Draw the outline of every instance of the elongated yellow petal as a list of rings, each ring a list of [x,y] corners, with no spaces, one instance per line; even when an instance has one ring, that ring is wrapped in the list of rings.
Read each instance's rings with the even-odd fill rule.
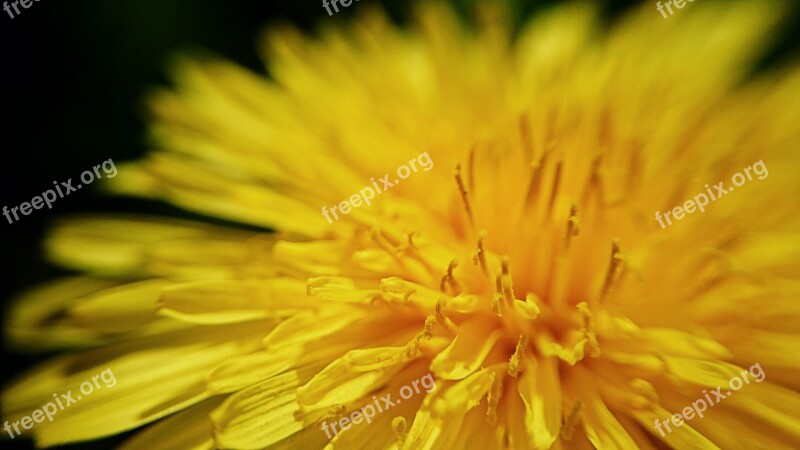
[[[549,448],[559,435],[561,425],[560,421],[562,402],[557,363],[550,358],[535,361],[531,359],[530,364],[520,377],[517,383],[519,394],[525,406],[524,413],[525,422],[528,433],[528,445],[533,448],[542,449]]]
[[[313,409],[329,407],[334,405],[350,403],[366,395],[373,390],[384,384],[398,373],[408,360],[406,347],[395,347],[393,348],[380,348],[361,350],[353,350],[330,364],[299,390],[297,394],[299,404],[306,408]]]
[[[272,378],[234,394],[211,414],[215,430],[215,445],[220,448],[262,448],[279,442],[309,427],[314,427],[313,422],[322,417],[321,413],[305,417],[297,403],[296,389],[313,375],[314,370],[291,371]],[[318,446],[322,445],[324,434],[316,439]]]
[[[161,313],[187,322],[213,324],[236,322],[272,317],[276,318],[285,317],[313,306],[315,302],[307,297],[303,283],[291,278],[274,278],[264,282],[217,281],[181,284],[165,290],[160,298]]]
[[[183,409],[208,397],[203,379],[208,371],[224,359],[258,345],[258,340],[252,337],[252,330],[266,326],[262,321],[245,325],[207,329],[202,341],[194,330],[165,333],[156,341],[147,338],[90,351],[82,355],[63,358],[41,369],[33,376],[24,379],[5,392],[3,397],[4,415],[15,420],[48,402],[53,401],[53,393],[73,392],[78,403],[59,411],[55,421],[40,424],[33,430],[39,445],[52,445],[68,440],[84,440],[118,433],[155,420]],[[79,400],[78,391],[80,384],[108,369],[113,376],[114,383],[109,382]],[[6,405],[15,405],[11,411]]]
[[[127,441],[119,448],[123,450],[172,450],[178,448],[189,450],[210,450],[214,448],[208,418],[210,412],[220,405],[223,399],[217,397],[199,403],[160,421],[150,426]]]

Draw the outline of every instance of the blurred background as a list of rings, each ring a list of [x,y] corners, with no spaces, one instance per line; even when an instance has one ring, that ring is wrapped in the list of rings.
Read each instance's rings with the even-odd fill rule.
[[[151,87],[167,84],[166,69],[169,57],[181,52],[199,49],[220,55],[263,74],[255,43],[261,30],[273,22],[291,22],[311,32],[320,21],[346,21],[365,3],[383,5],[399,24],[409,21],[409,1],[362,0],[329,17],[319,0],[114,0],[76,0],[70,1],[38,0],[13,19],[0,10],[0,150],[0,206],[14,207],[51,187],[54,180],[77,179],[81,172],[112,157],[116,164],[142,156],[147,151],[143,98]],[[77,212],[112,212],[147,213],[190,218],[198,217],[157,202],[104,196],[89,188],[58,200],[52,210],[36,210],[11,225],[0,216],[2,259],[0,301],[3,311],[14,294],[43,281],[67,274],[43,261],[40,243],[51,220]],[[792,25],[776,36],[774,48],[764,59],[759,69],[764,70],[800,48],[800,18],[796,15],[787,19]],[[29,355],[9,350],[3,342],[2,385],[49,355]],[[518,25],[537,10],[557,1],[514,1],[513,6]],[[606,9],[610,19],[638,1],[616,1],[608,3]],[[124,436],[67,448],[109,448],[124,440]],[[2,448],[33,448],[30,442],[19,439],[0,441]],[[462,12],[468,11],[473,1],[459,0],[456,6]]]

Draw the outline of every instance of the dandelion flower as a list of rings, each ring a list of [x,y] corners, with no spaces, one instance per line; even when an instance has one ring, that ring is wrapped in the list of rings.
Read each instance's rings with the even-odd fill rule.
[[[5,419],[14,421],[107,367],[113,369],[118,385],[95,393],[31,430],[40,447],[92,439],[143,427],[123,448],[431,449],[662,448],[795,448],[800,442],[800,318],[798,180],[800,73],[795,67],[752,79],[748,76],[783,8],[770,2],[696,2],[665,20],[649,6],[632,11],[609,27],[590,6],[562,6],[541,13],[515,35],[503,7],[482,7],[474,26],[466,27],[441,4],[420,5],[413,26],[401,30],[364,2],[350,25],[325,24],[315,38],[289,28],[273,30],[264,40],[269,79],[212,57],[186,58],[174,65],[175,87],[152,96],[154,152],[143,161],[120,168],[113,190],[156,198],[249,228],[137,217],[82,217],[63,221],[49,236],[46,249],[56,262],[84,273],[29,292],[13,311],[7,332],[19,346],[71,350],[6,388],[2,401]],[[758,160],[772,171],[662,230],[653,212],[667,211]],[[330,223],[319,213],[322,206],[335,205],[425,151],[433,164]],[[666,434],[653,427],[756,363],[767,375]],[[431,373],[437,386],[328,438],[319,425],[342,417]]]

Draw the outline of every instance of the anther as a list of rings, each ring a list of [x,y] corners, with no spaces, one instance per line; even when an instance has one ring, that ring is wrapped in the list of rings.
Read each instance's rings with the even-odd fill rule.
[[[414,236],[420,234],[415,231],[404,235],[405,241],[394,250],[398,254],[402,254],[410,250],[417,251],[418,249],[414,242]]]
[[[590,349],[590,357],[595,358],[599,357],[601,353],[598,341],[597,340],[597,335],[595,331],[591,312],[586,302],[581,302],[576,306],[583,320],[583,334],[586,339]]]
[[[541,186],[543,177],[544,167],[547,161],[548,154],[546,153],[537,160],[531,161],[530,167],[531,173],[526,200],[526,204],[532,204],[541,191]]]
[[[502,274],[504,275],[508,275],[509,273],[509,266],[510,260],[508,256],[503,256],[501,259],[501,266]]]
[[[484,240],[487,234],[486,230],[482,230],[478,233],[477,250],[473,254],[473,265],[480,265],[484,273],[484,274],[488,275],[489,273],[484,246]]]
[[[468,160],[468,181],[470,190],[474,190],[475,176],[475,172],[474,168],[475,166],[476,146],[473,145],[470,149]]]
[[[625,256],[620,251],[619,244],[619,240],[615,238],[612,241],[612,248],[610,261],[600,296],[600,301],[604,300],[618,279],[623,267],[625,260]]]
[[[577,205],[573,203],[570,210],[570,215],[567,222],[567,226],[566,247],[568,249],[570,245],[572,238],[578,236],[580,229],[580,221],[578,215],[577,209]]]
[[[487,397],[487,420],[491,425],[495,425],[497,420],[497,406],[500,400],[500,396],[502,392],[502,380],[497,376],[495,372],[490,373],[490,388]]]
[[[581,200],[584,205],[588,205],[592,194],[596,192],[598,201],[602,202],[604,197],[603,194],[603,190],[601,181],[602,171],[601,165],[602,161],[602,156],[597,156],[594,160],[591,167],[589,179],[584,188],[581,198]]]
[[[560,160],[557,164],[554,179],[548,210],[551,214],[558,194],[559,185],[563,169],[563,160]]]
[[[500,306],[502,298],[502,294],[494,293],[492,297],[492,309],[493,313],[497,315],[498,317],[502,317],[501,307]]]
[[[453,259],[450,263],[447,270],[447,274],[442,278],[440,285],[440,291],[445,292],[446,290],[446,286],[449,285],[452,290],[457,294],[461,293],[461,288],[459,284],[455,278],[454,279],[453,271],[458,265],[458,259]]]
[[[513,291],[513,285],[510,273],[509,265],[510,263],[508,256],[504,256],[501,260],[502,274],[502,278],[501,282],[502,292],[505,299],[509,304],[513,302],[515,298]]]
[[[501,302],[504,298],[503,294],[502,275],[498,273],[495,278],[495,292],[492,297],[492,310],[498,317],[502,317],[501,306]]]
[[[437,319],[437,315],[433,314],[427,316],[425,322],[423,331],[423,335],[427,338],[428,338],[432,337],[432,333],[433,325],[436,323]]]
[[[430,339],[430,335],[426,336],[424,331],[419,333],[410,341],[406,344],[405,349],[405,355],[408,360],[415,359],[419,354],[420,352],[420,341],[424,338]]]
[[[508,373],[511,377],[516,378],[520,370],[520,364],[524,356],[525,352],[528,342],[528,335],[521,335],[516,347],[515,351],[511,357],[509,361],[508,368]]]
[[[461,173],[461,165],[457,164],[455,171],[455,177],[465,209],[471,225],[474,225],[474,220],[468,196],[467,195],[468,193],[465,187]]]
[[[381,233],[379,229],[373,228],[370,232],[370,236],[373,241],[382,249],[397,259],[397,250]]]

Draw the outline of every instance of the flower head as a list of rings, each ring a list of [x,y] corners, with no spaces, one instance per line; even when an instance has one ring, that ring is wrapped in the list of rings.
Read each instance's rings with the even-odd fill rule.
[[[54,260],[87,273],[34,291],[14,310],[11,337],[46,347],[86,347],[60,357],[4,391],[5,416],[16,418],[103,368],[112,367],[118,384],[33,430],[42,446],[106,436],[151,423],[126,448],[467,448],[637,448],[790,447],[800,441],[797,347],[800,329],[797,210],[783,205],[796,192],[800,70],[752,81],[746,77],[780,11],[773,2],[700,3],[666,21],[649,8],[633,11],[607,31],[590,6],[561,6],[542,14],[513,37],[503,8],[483,7],[476,27],[467,29],[441,4],[421,6],[412,31],[401,31],[364,3],[353,25],[327,27],[314,39],[287,28],[274,31],[264,40],[270,80],[214,58],[183,59],[175,66],[176,88],[157,92],[151,99],[156,150],[145,160],[119,169],[115,190],[149,196],[251,228],[140,218],[80,218],[63,222],[47,241]],[[663,229],[653,218],[758,161],[773,172],[717,198],[699,214],[687,215]],[[653,426],[756,364],[769,376],[744,387],[697,418],[664,432]],[[371,202],[327,222],[319,209],[346,200],[385,174],[393,186]],[[424,151],[434,166],[399,182],[393,173]],[[397,393],[425,378],[435,385],[400,400]],[[370,406],[383,409],[368,420],[342,422]],[[322,429],[333,422],[342,428],[333,435]]]

